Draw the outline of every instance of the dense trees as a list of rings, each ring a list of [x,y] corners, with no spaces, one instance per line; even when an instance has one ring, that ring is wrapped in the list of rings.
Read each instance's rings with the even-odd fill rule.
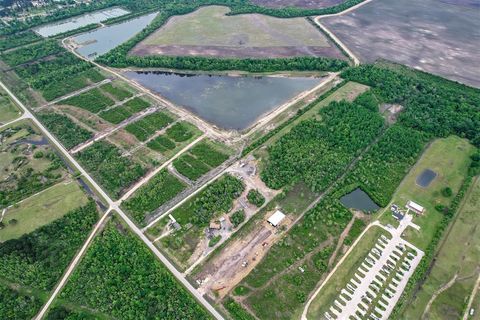
[[[115,102],[111,99],[103,94],[98,88],[95,88],[64,100],[60,103],[70,105],[84,109],[93,113],[96,113],[110,106],[114,105]]]
[[[155,112],[157,113],[150,114],[139,120],[127,125],[125,128],[128,132],[134,135],[137,139],[141,141],[145,141],[156,132],[167,126],[175,120],[169,115],[163,112]]]
[[[470,139],[475,145],[480,146],[480,90],[476,89],[398,65],[383,63],[378,63],[374,65],[363,65],[359,67],[349,69],[342,73],[342,77],[372,86],[374,93],[387,103],[395,103],[403,105],[406,109],[399,115],[399,122],[403,125],[425,132],[433,136],[444,137],[450,134],[454,134]]]
[[[97,212],[95,203],[91,202],[87,205],[70,212],[63,217],[53,222],[19,238],[6,241],[0,245],[0,273],[5,281],[45,291],[50,291],[63,273],[79,247],[84,241],[97,219]]]
[[[145,168],[144,168],[127,157],[122,157],[120,150],[113,145],[103,141],[95,143],[91,146],[76,155],[80,162],[98,181],[107,191],[115,197],[119,196],[122,190],[130,185],[145,173]]]
[[[162,170],[156,175],[146,184],[141,187],[132,197],[123,202],[123,205],[132,216],[137,223],[144,226],[146,215],[150,213],[174,197],[183,190],[185,189],[185,185],[180,181],[170,174],[169,174],[167,170]]]
[[[300,180],[305,181],[314,191],[321,191],[341,174],[358,153],[370,143],[379,133],[383,126],[383,119],[377,112],[373,112],[359,104],[343,102],[333,102],[319,112],[321,120],[309,119],[301,122],[269,148],[269,155],[264,169],[261,173],[261,177],[269,187],[277,189]]]
[[[0,314],[2,317],[2,319],[17,320],[32,319],[38,311],[43,305],[43,301],[32,295],[25,293],[21,293],[13,289],[2,283],[0,283]]]
[[[48,130],[56,136],[62,143],[66,149],[70,149],[79,144],[89,139],[93,136],[93,133],[83,128],[76,124],[69,118],[67,116],[56,113],[41,113],[37,115],[42,123],[46,126]]]
[[[112,221],[101,234],[95,238],[89,250],[79,266],[72,275],[60,298],[94,309],[118,319],[210,319],[209,315],[196,302],[144,245],[142,242],[116,222],[116,226]]]

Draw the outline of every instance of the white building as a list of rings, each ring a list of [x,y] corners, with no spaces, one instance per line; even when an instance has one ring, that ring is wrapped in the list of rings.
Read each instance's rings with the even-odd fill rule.
[[[267,221],[272,225],[272,226],[277,227],[285,217],[285,213],[284,215],[281,211],[277,210],[275,213],[270,216]]]
[[[411,210],[417,213],[418,214],[423,214],[425,212],[425,208],[422,206],[410,200],[407,203],[406,207]]]

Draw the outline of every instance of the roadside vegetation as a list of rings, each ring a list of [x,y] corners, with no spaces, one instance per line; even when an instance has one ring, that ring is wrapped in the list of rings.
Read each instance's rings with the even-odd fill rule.
[[[4,123],[15,119],[19,117],[21,113],[20,111],[13,102],[8,95],[4,91],[0,89],[0,123]]]
[[[101,141],[95,143],[76,155],[78,160],[113,197],[118,198],[123,190],[128,187],[145,174],[146,169],[128,157],[123,157],[120,150],[107,142]]]
[[[209,314],[198,305],[194,299],[176,280],[164,266],[152,254],[139,239],[134,236],[116,218],[108,224],[103,232],[93,240],[92,245],[60,295],[60,299],[101,312],[118,319],[151,319],[158,317],[165,319],[210,319]]]

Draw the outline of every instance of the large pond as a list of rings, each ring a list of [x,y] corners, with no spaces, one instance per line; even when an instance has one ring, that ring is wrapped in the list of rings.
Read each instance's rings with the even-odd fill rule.
[[[44,37],[54,36],[55,35],[73,30],[86,26],[90,24],[97,23],[113,18],[121,16],[129,13],[130,12],[121,8],[112,8],[110,9],[103,10],[71,18],[50,24],[44,25],[34,29],[37,33]]]
[[[264,76],[260,77],[242,76],[196,75],[191,75],[161,72],[152,72],[130,71],[124,74],[152,91],[157,93],[178,105],[182,106],[196,114],[205,120],[221,128],[228,129],[243,130],[253,124],[256,119],[304,91],[313,88],[323,80],[312,77],[274,77]]]
[[[131,38],[143,29],[156,17],[157,13],[152,13],[147,15],[146,15],[120,23],[108,26],[79,35],[73,38],[73,41],[77,43],[80,47],[76,51],[86,58],[94,58],[107,52]]]
[[[436,178],[437,174],[437,173],[430,169],[425,169],[416,179],[416,184],[424,188],[428,187],[432,181]]]
[[[351,192],[352,193],[347,194],[340,198],[340,201],[345,207],[360,210],[364,212],[372,212],[376,211],[380,208],[369,196],[369,195],[359,188],[358,188]]]

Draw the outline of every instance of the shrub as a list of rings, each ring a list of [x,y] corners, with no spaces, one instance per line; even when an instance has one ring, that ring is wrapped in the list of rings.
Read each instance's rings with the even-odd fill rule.
[[[234,228],[238,227],[241,223],[245,221],[245,213],[243,209],[236,211],[231,215],[230,220],[234,226]]]
[[[447,197],[451,197],[453,193],[451,188],[450,187],[446,187],[441,190],[441,192],[442,196]]]
[[[221,240],[222,236],[221,235],[217,235],[213,237],[212,237],[209,242],[209,247],[213,247],[214,246]]]
[[[257,207],[261,207],[265,202],[265,198],[264,197],[258,190],[252,189],[248,192],[247,197],[247,198],[249,202]]]

